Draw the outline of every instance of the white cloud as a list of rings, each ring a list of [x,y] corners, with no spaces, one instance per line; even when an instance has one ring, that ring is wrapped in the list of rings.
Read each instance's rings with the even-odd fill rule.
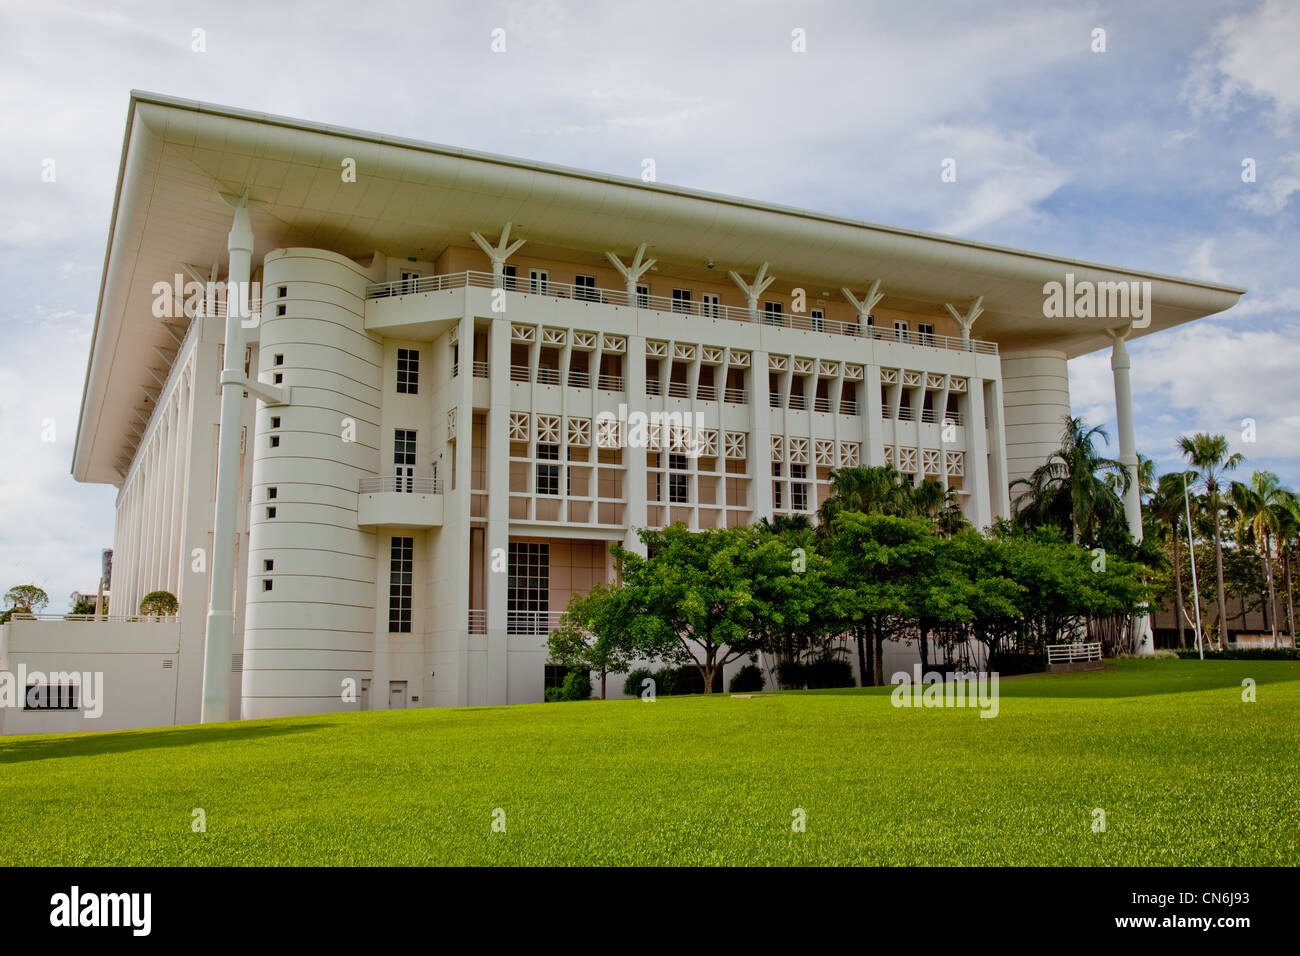
[[[1272,101],[1279,131],[1288,132],[1296,116],[1300,114],[1300,58],[1297,54],[1297,41],[1300,37],[1300,6],[1288,0],[1267,0],[1251,12],[1226,16],[1214,29],[1210,40],[1198,53],[1184,88],[1184,95],[1196,113],[1223,113],[1236,106],[1238,99],[1247,95]]]

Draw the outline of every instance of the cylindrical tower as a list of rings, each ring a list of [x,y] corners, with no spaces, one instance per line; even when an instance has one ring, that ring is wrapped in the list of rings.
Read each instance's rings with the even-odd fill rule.
[[[1027,477],[1060,447],[1065,417],[1071,414],[1066,353],[1047,348],[1004,353],[1001,357],[1003,401],[1005,416],[1008,482]]]
[[[254,459],[250,509],[249,572],[242,683],[242,716],[246,719],[357,709],[361,678],[369,674],[374,630],[375,536],[357,528],[358,479],[377,472],[382,353],[380,340],[363,329],[366,275],[354,262],[332,252],[311,249],[279,249],[265,256],[258,370],[262,381],[291,388],[288,405],[259,405],[251,451]],[[344,699],[352,678],[358,698]]]

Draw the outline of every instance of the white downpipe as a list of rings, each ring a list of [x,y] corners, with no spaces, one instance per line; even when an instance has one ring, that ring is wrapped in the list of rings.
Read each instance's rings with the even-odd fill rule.
[[[1128,329],[1110,330],[1113,343],[1111,362],[1113,374],[1120,460],[1129,477],[1128,488],[1124,495],[1124,510],[1129,531],[1135,542],[1141,542],[1143,538],[1140,492],[1130,377],[1131,364],[1124,340]],[[1139,656],[1153,656],[1155,649],[1149,614],[1143,613],[1134,622],[1137,632],[1135,653]]]
[[[245,348],[241,319],[248,314],[253,238],[245,196],[235,203],[234,221],[228,237],[229,263],[219,439],[210,600],[206,622],[201,723],[229,721],[230,676],[233,626],[234,549],[237,521],[243,388],[238,382],[244,377],[243,361]]]

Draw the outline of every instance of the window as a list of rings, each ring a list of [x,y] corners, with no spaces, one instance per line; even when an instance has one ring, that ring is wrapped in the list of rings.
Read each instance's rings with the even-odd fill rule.
[[[716,293],[703,293],[701,296],[702,305],[701,314],[710,317],[716,318],[720,316],[720,296]]]
[[[281,420],[280,416],[272,416],[270,420],[272,429],[279,428],[281,424]]]
[[[27,684],[23,710],[55,710],[59,711],[76,710],[80,708],[80,688],[78,684],[70,683],[49,683],[40,682]]]
[[[535,495],[559,496],[559,465],[538,463],[536,467],[536,482]],[[537,446],[537,458],[546,461],[559,461],[559,446],[555,444],[539,444]]]
[[[545,664],[544,667],[544,700],[546,691],[553,687],[557,688],[561,687],[569,672],[569,668],[562,665]]]
[[[416,457],[416,431],[407,429],[394,429],[394,457],[395,491],[413,492],[414,469]]]
[[[503,284],[503,289],[510,291],[516,290],[517,285],[517,266],[506,264],[502,266]]]
[[[274,435],[269,437],[269,446],[273,448],[278,448],[280,444],[280,440],[279,436]]]
[[[816,331],[822,331],[824,328],[824,310],[820,308],[816,308],[811,310],[810,316],[811,320],[811,328]]]
[[[401,271],[401,282],[399,288],[399,294],[404,294],[417,291],[420,273],[411,271]]]
[[[597,295],[595,289],[595,277],[586,275],[575,275],[574,287],[575,285],[575,290],[574,298],[586,301],[597,301]]]
[[[277,317],[282,317],[286,316],[286,309],[287,307],[283,304],[278,304],[276,313]]]
[[[909,325],[906,321],[894,321],[895,338],[902,343],[908,341]]]
[[[692,295],[691,290],[683,289],[673,289],[672,294],[672,312],[689,313],[691,310],[690,306]]]
[[[779,480],[782,475],[782,465],[778,462],[773,462],[771,466],[771,472],[774,479],[779,479],[773,481],[773,500],[774,508],[779,509],[783,508],[783,483]]]
[[[277,515],[277,507],[271,506],[266,508],[266,517],[269,519],[274,519]]]
[[[415,349],[397,348],[397,372],[396,391],[400,394],[418,394],[419,357],[419,351]]]
[[[273,590],[273,583],[271,579],[263,579],[263,592],[269,592]]]
[[[808,504],[807,485],[803,482],[807,477],[807,465],[791,463],[791,506],[793,511],[808,511]]]
[[[646,284],[636,284],[636,306],[639,308],[649,308],[650,287]]]
[[[411,633],[413,583],[413,563],[414,541],[413,537],[393,537],[391,541],[390,562],[389,633]]]
[[[278,297],[282,298],[287,297],[287,286],[281,286],[277,287],[277,293]]]
[[[548,292],[549,280],[549,273],[545,270],[534,269],[530,271],[530,281],[529,286],[530,292],[538,294],[545,294]]]
[[[918,324],[918,334],[921,344],[931,346],[935,345],[934,328],[933,324]]]
[[[779,326],[783,324],[782,313],[783,315],[783,307],[780,302],[770,301],[764,301],[765,320],[767,324]]]
[[[274,365],[278,366],[282,366],[284,363],[284,354],[275,354],[274,359]]]
[[[687,460],[685,455],[679,454],[669,454],[669,503],[674,504],[685,504],[689,502],[689,495],[688,490],[689,476],[685,473],[687,469]]]
[[[273,380],[274,384],[283,384],[283,373],[274,373]]]
[[[267,499],[276,499],[278,495],[278,487],[272,486],[267,488]]]
[[[271,559],[265,559],[263,563],[264,565],[264,572],[270,572],[274,570],[274,561]]]
[[[517,634],[546,634],[549,605],[549,543],[510,541],[508,545],[507,615],[507,632]]]

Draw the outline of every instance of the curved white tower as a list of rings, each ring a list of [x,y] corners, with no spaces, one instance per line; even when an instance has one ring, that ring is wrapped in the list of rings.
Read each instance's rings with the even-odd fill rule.
[[[253,466],[250,511],[249,573],[242,683],[242,716],[247,719],[358,708],[355,699],[345,702],[343,680],[369,674],[373,642],[375,586],[375,534],[359,530],[356,518],[359,478],[377,473],[382,347],[378,339],[364,330],[365,273],[353,261],[332,252],[312,249],[279,249],[265,256],[259,367],[261,380],[291,387],[291,404],[258,407],[252,444]]]
[[[1001,358],[1005,419],[1007,474],[1008,483],[1027,477],[1060,447],[1065,417],[1071,414],[1066,353],[1056,350],[1038,349],[1003,353]],[[1013,490],[1011,496],[1013,503],[1017,493]]]

